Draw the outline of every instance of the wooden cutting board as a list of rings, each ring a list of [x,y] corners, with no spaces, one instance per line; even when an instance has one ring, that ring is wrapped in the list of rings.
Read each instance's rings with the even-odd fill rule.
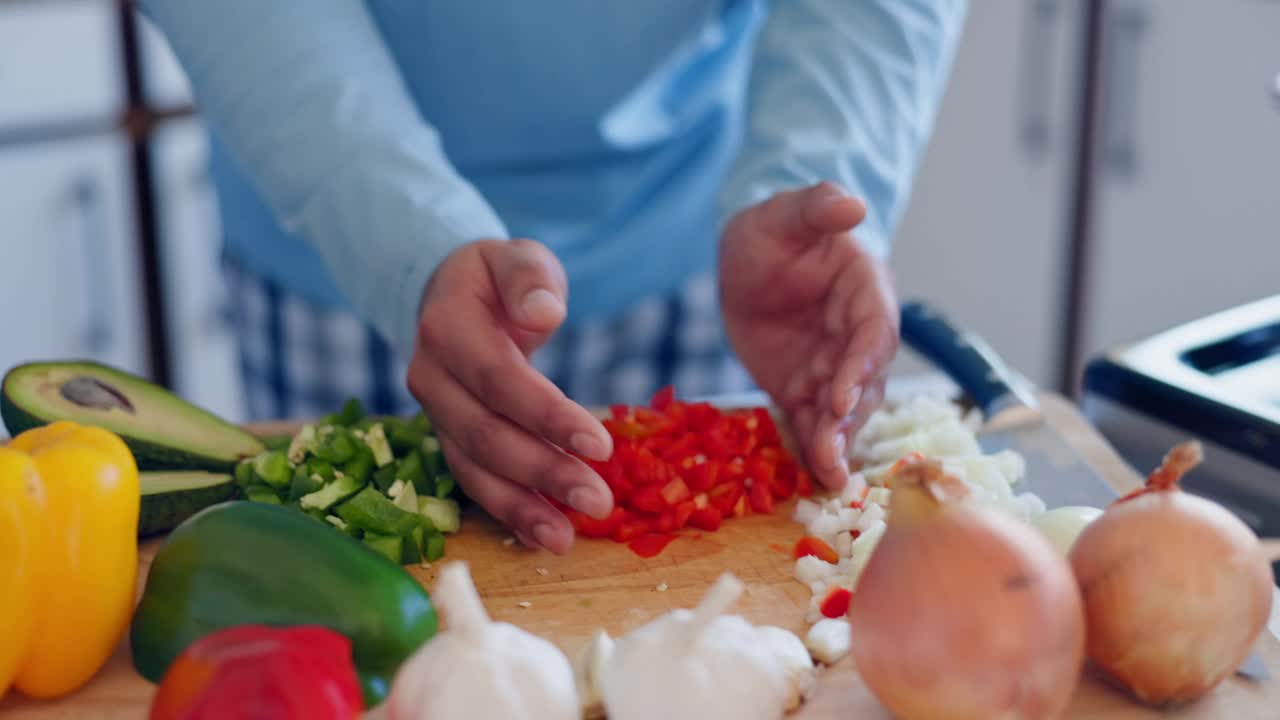
[[[717,533],[687,532],[656,558],[645,560],[613,542],[580,540],[567,558],[504,543],[509,535],[481,514],[465,517],[462,531],[448,540],[446,559],[466,559],[486,605],[494,619],[511,622],[557,643],[574,656],[599,626],[617,637],[675,607],[692,607],[721,572],[732,571],[748,586],[737,610],[755,623],[777,625],[803,634],[809,590],[791,578],[793,562],[788,552],[801,528],[790,521],[791,502],[769,517],[750,517],[725,523]],[[1234,676],[1201,702],[1175,711],[1160,712],[1137,705],[1090,674],[1085,674],[1068,717],[1108,720],[1173,717],[1187,719],[1273,720],[1280,717],[1280,643],[1268,632],[1258,649],[1274,679],[1258,684]],[[0,704],[0,720],[106,719],[129,720],[145,717],[154,688],[132,670],[126,647],[122,647],[98,676],[77,694],[59,701],[39,703],[11,696]],[[825,670],[813,700],[790,717],[807,720],[888,719],[888,715],[862,685],[848,658]],[[1139,479],[1067,401],[1055,396],[1045,397],[1045,412],[1054,427],[1122,492],[1137,486]],[[141,548],[143,577],[159,542],[151,540]],[[430,589],[437,569],[407,568]],[[277,424],[254,426],[261,433],[289,431],[293,425]]]

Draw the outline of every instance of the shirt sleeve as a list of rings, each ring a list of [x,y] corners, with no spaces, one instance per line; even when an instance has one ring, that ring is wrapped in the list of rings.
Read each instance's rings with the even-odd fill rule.
[[[342,290],[359,312],[404,353],[412,348],[421,293],[433,269],[456,247],[482,237],[507,237],[501,220],[471,184],[462,179],[444,155],[438,134],[420,115],[364,2],[350,0],[142,0],[142,10],[163,31],[188,74],[203,117],[286,229],[313,244]]]
[[[721,197],[724,218],[779,192],[829,179],[866,201],[869,215],[855,233],[864,247],[884,260],[889,254],[892,235],[908,199],[912,181],[929,138],[950,71],[967,8],[966,0],[775,0],[757,42],[751,70],[744,146],[727,178]]]

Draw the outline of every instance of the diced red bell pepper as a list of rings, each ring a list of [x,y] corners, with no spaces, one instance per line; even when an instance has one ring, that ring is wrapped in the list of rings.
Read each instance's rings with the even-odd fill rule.
[[[744,517],[747,513],[748,505],[746,495],[741,495],[738,499],[733,508],[731,513],[734,517],[739,518]]]
[[[748,475],[745,464],[736,459],[722,465],[720,483],[731,482],[743,484]]]
[[[602,421],[602,423],[612,436],[622,438],[633,439],[646,437],[653,433],[650,429],[630,418],[622,419],[610,418]]]
[[[645,519],[628,519],[618,526],[614,531],[612,535],[613,540],[620,543],[627,543],[650,532],[651,528],[651,524],[649,520]]]
[[[610,514],[605,519],[597,519],[575,510],[569,510],[566,514],[578,534],[590,538],[609,538],[617,527],[626,520],[627,514],[623,508],[615,505]]]
[[[645,427],[649,436],[663,436],[671,434],[678,430],[676,423],[664,415],[642,407],[634,409],[635,419],[641,426]]]
[[[743,498],[745,491],[744,486],[737,482],[724,482],[713,487],[708,493],[708,498],[711,505],[720,511],[721,515],[725,517],[732,515],[739,500]]]
[[[644,485],[634,488],[628,498],[628,505],[638,511],[650,513],[659,513],[668,506],[662,496],[660,487],[653,485]]]
[[[642,447],[634,452],[631,459],[631,465],[628,469],[628,475],[631,482],[637,485],[644,485],[664,483],[667,473],[665,464],[648,449]]]
[[[687,430],[687,409],[684,403],[674,399],[665,409],[664,412],[668,417],[680,430]]]
[[[694,510],[689,517],[688,525],[698,529],[710,532],[714,532],[718,530],[722,521],[722,513],[714,507],[707,507]]]
[[[775,424],[771,415],[767,408],[758,407],[751,410],[758,422],[758,426],[756,430],[756,436],[762,446],[776,446],[780,441],[780,437]]]
[[[709,403],[703,402],[689,404],[686,408],[686,424],[689,429],[696,432],[701,432],[710,428],[721,416],[720,411]]]
[[[809,555],[814,556],[823,561],[834,564],[839,561],[839,556],[831,546],[821,539],[813,536],[804,536],[796,543],[793,554],[796,559]]]
[[[708,491],[720,481],[720,461],[703,459],[699,463],[697,458],[692,458],[688,469],[682,470],[682,475],[690,489],[696,492]]]
[[[672,385],[668,385],[655,392],[651,399],[650,407],[656,411],[663,412],[670,406],[674,399],[674,389]]]
[[[700,445],[698,434],[686,431],[679,439],[663,448],[657,454],[664,460],[670,462],[676,462],[688,457],[696,455]]]
[[[676,528],[675,514],[674,509],[667,509],[658,516],[657,520],[652,523],[652,531],[665,534],[673,532]]]
[[[832,588],[826,595],[821,602],[819,608],[822,614],[828,618],[839,618],[845,616],[848,612],[852,594],[850,590],[838,586]]]
[[[614,419],[622,420],[628,418],[631,413],[631,407],[625,404],[613,404],[609,406],[611,417]]]
[[[690,489],[684,481],[678,477],[676,477],[663,486],[660,493],[666,505],[672,507],[693,497]]]
[[[629,543],[629,547],[638,555],[644,558],[648,558],[656,556],[672,542],[676,539],[676,535],[665,533],[658,534],[648,534],[636,539]]]
[[[770,488],[764,483],[754,480],[750,490],[750,499],[751,509],[757,513],[766,514],[771,514],[774,510],[774,498]]]
[[[696,508],[694,501],[691,499],[677,504],[674,511],[675,525],[675,529],[681,529],[686,526],[689,520]]]
[[[737,450],[738,444],[733,437],[733,430],[727,418],[721,417],[714,421],[712,425],[703,432],[702,436],[703,444],[706,454],[710,457],[729,458],[739,454]]]

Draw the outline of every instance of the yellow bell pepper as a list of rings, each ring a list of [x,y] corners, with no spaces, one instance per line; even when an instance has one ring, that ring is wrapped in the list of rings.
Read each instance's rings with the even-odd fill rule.
[[[126,630],[136,601],[137,563],[137,528],[140,500],[138,472],[132,453],[118,436],[99,428],[61,422],[23,432],[0,451],[0,547],[5,548],[0,560],[0,624],[0,698],[11,683],[19,692],[34,698],[56,698],[78,690],[107,662]]]

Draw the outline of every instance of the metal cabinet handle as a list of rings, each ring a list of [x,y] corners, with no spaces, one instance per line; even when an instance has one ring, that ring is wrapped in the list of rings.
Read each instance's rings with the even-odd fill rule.
[[[100,180],[92,174],[84,174],[75,179],[72,189],[72,200],[77,212],[87,294],[86,321],[82,342],[84,348],[90,356],[99,356],[111,348],[115,340],[111,262],[106,234],[107,230]]]
[[[1137,168],[1136,130],[1137,126],[1137,101],[1140,41],[1148,23],[1147,12],[1139,5],[1127,4],[1116,8],[1112,13],[1107,33],[1108,41],[1107,57],[1109,68],[1106,74],[1109,88],[1106,112],[1106,137],[1103,153],[1104,165],[1115,175],[1126,178],[1133,177]]]
[[[1031,10],[1025,17],[1025,28],[1021,36],[1023,44],[1022,54],[1028,58],[1020,73],[1018,93],[1019,99],[1019,135],[1026,153],[1033,158],[1043,158],[1048,151],[1050,142],[1050,121],[1055,42],[1054,26],[1060,9],[1057,0],[1034,0]]]

